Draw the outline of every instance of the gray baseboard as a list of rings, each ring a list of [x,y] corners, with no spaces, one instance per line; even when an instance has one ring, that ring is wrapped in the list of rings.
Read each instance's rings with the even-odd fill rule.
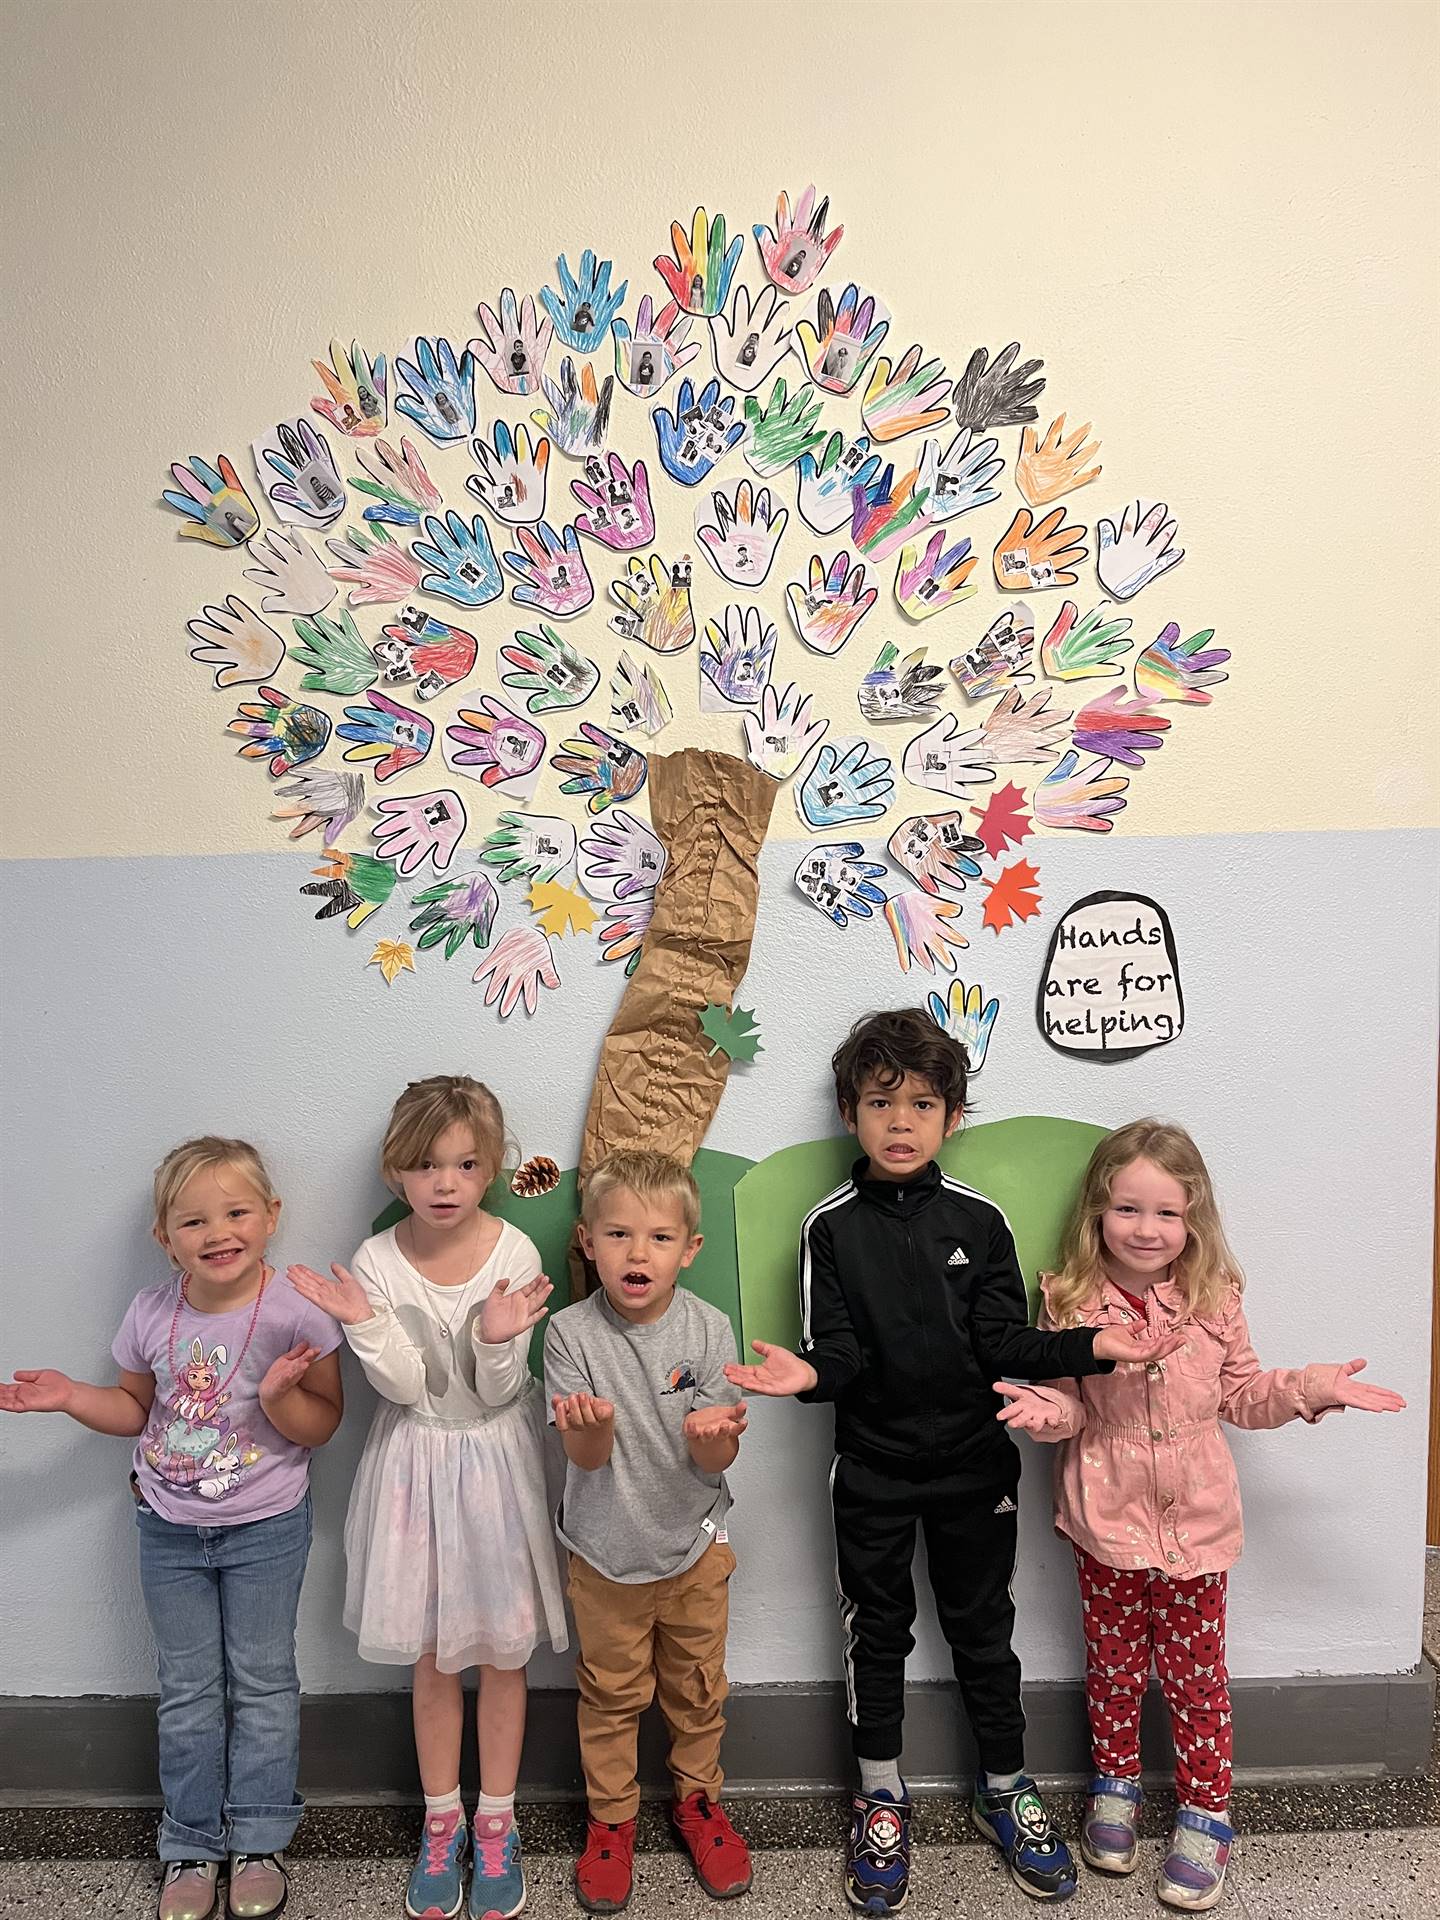
[[[1430,1759],[1436,1671],[1424,1662],[1411,1674],[1240,1680],[1232,1686],[1238,1777],[1243,1781],[1423,1775]],[[12,1804],[147,1804],[157,1797],[153,1698],[81,1697],[0,1698],[0,1802]],[[838,1684],[736,1686],[730,1697],[724,1758],[730,1792],[806,1793],[849,1785],[850,1745]],[[303,1702],[301,1788],[313,1800],[356,1802],[418,1799],[408,1692],[307,1696]],[[919,1788],[955,1788],[972,1775],[974,1750],[953,1683],[933,1682],[908,1687],[905,1741],[906,1776]],[[1076,1782],[1089,1772],[1088,1742],[1082,1691],[1077,1681],[1026,1686],[1027,1764],[1044,1781]],[[571,1798],[581,1793],[572,1691],[536,1688],[531,1694],[522,1786],[532,1797]],[[1163,1779],[1171,1755],[1163,1701],[1153,1685],[1142,1724],[1147,1765]],[[647,1790],[665,1790],[664,1729],[652,1709],[641,1731],[641,1776]],[[474,1783],[473,1753],[466,1751],[465,1778]]]

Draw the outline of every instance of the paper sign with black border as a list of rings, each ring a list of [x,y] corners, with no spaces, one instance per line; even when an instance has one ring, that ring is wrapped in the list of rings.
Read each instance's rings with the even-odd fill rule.
[[[1037,994],[1036,1009],[1038,1026],[1047,1043],[1069,1057],[1107,1063],[1133,1058],[1144,1052],[1172,1043],[1183,1032],[1185,1019],[1184,1003],[1173,931],[1165,910],[1149,897],[1127,891],[1099,891],[1074,902],[1059,919],[1051,938]],[[1089,1046],[1069,1044],[1048,1031],[1046,990],[1059,949],[1060,935],[1076,914],[1088,908],[1113,904],[1132,904],[1154,914],[1161,930],[1163,950],[1173,988],[1176,1023],[1174,1032],[1163,1037],[1145,1039],[1136,1044],[1126,1044],[1124,1038],[1115,1046]],[[1154,953],[1153,942],[1136,943]],[[1098,1017],[1101,1008],[1092,1000],[1091,1009]]]

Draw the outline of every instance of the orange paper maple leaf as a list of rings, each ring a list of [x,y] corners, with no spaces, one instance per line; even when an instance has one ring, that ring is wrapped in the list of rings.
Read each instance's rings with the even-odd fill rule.
[[[563,935],[569,932],[589,932],[599,916],[585,895],[557,881],[535,882],[529,890],[528,899],[534,917],[546,935]]]
[[[986,881],[987,897],[982,916],[982,923],[998,933],[1015,921],[1024,921],[1039,914],[1042,897],[1035,890],[1039,872],[1031,862],[1021,860],[1002,871],[996,879]]]
[[[1018,846],[1022,840],[1032,834],[1031,818],[1024,810],[1026,794],[1012,781],[992,795],[983,809],[973,808],[978,824],[978,834],[989,857],[996,858],[1010,846]]]

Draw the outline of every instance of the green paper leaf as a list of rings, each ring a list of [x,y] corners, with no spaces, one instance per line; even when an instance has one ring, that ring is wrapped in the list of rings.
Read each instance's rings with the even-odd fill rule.
[[[711,1042],[710,1055],[723,1050],[730,1060],[748,1062],[762,1049],[758,1026],[753,1017],[753,1011],[737,1007],[733,1011],[711,1003],[699,1016],[699,1024],[702,1031]]]

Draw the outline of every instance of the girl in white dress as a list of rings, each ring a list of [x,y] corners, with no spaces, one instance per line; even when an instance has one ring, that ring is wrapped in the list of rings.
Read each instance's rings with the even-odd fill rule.
[[[543,1398],[527,1367],[529,1340],[552,1290],[530,1240],[481,1206],[504,1153],[504,1118],[491,1090],[467,1076],[443,1076],[412,1083],[394,1106],[381,1153],[383,1178],[413,1209],[397,1226],[364,1242],[350,1271],[335,1265],[333,1282],[302,1267],[289,1271],[296,1290],[337,1318],[380,1399],[357,1473],[344,1532],[348,1571],[344,1618],[368,1661],[413,1665],[413,1726],[426,1807],[425,1832],[407,1890],[407,1913],[451,1917],[461,1910],[470,1840],[459,1798],[463,1668],[480,1667],[477,1724],[482,1790],[475,1822],[470,1913],[514,1915],[524,1903],[524,1883],[513,1811],[526,1708],[525,1662],[542,1637],[561,1650],[567,1637],[543,1462]]]

